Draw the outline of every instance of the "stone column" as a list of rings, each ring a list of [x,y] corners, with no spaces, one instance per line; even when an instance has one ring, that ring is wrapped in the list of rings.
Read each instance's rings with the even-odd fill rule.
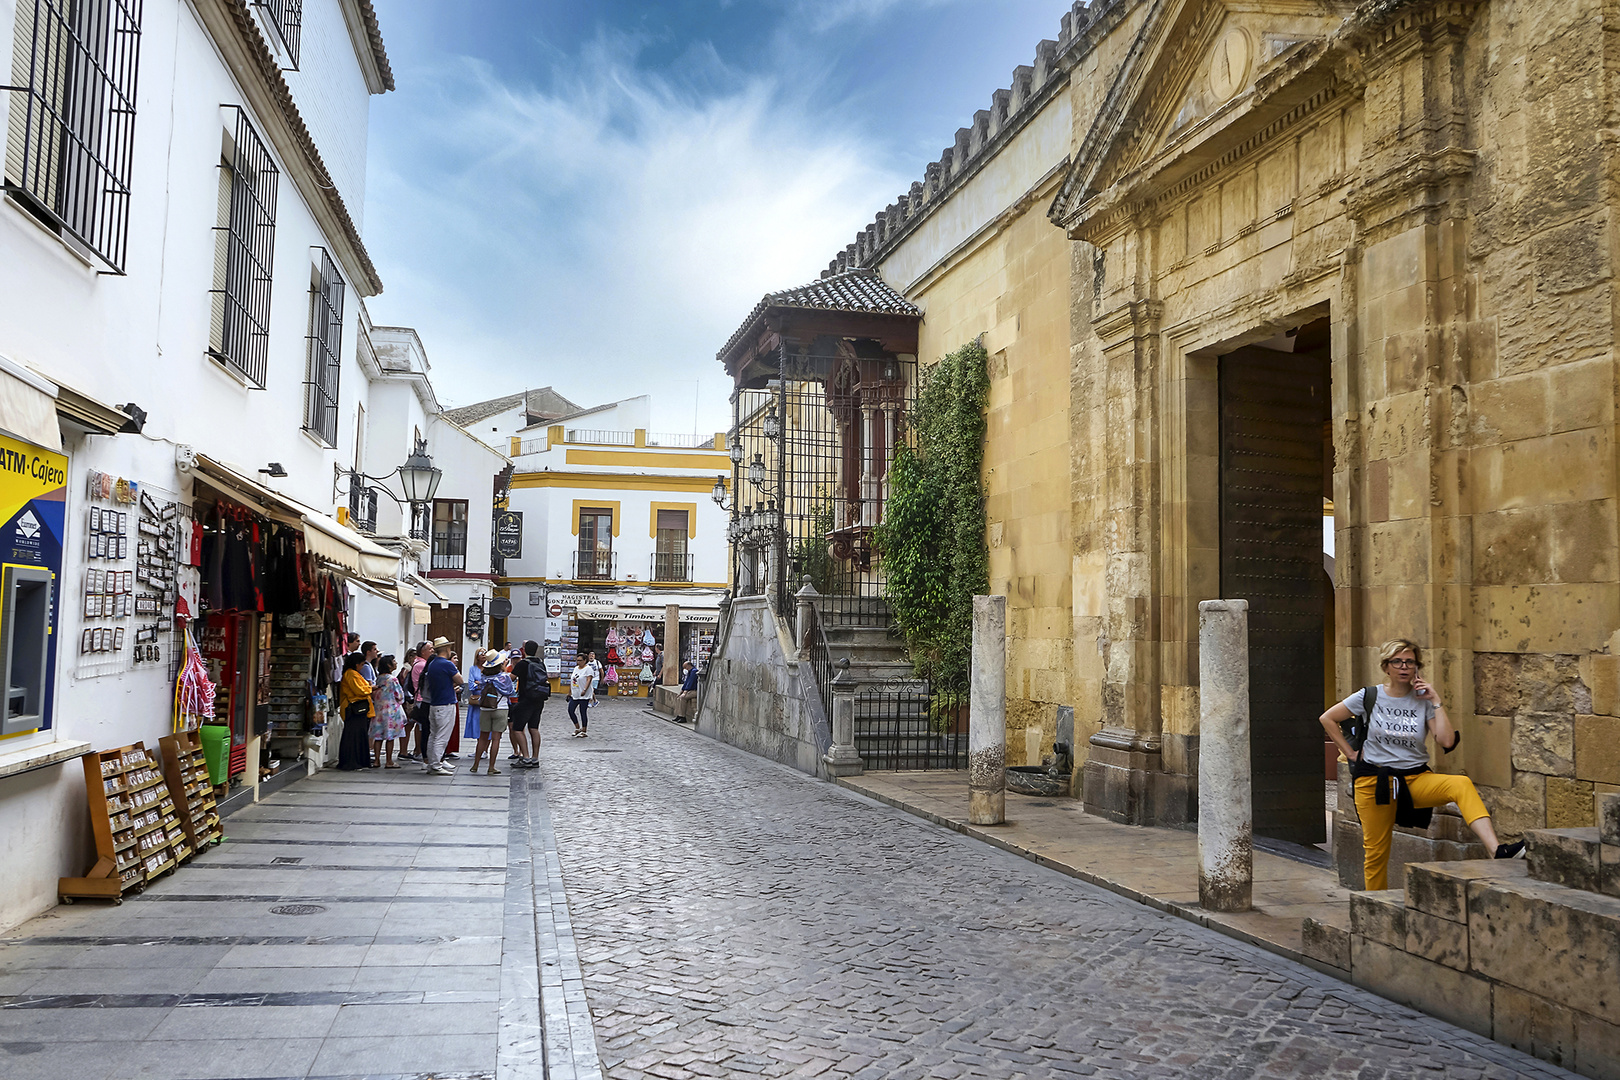
[[[803,585],[796,595],[797,602],[796,617],[796,641],[799,658],[808,658],[811,652],[813,623],[816,614],[815,603],[820,594],[815,590],[809,576],[802,577]]]
[[[670,604],[665,606],[665,620],[662,681],[665,686],[679,684],[681,667],[679,617],[679,605]]]
[[[875,471],[874,430],[874,407],[864,404],[860,408],[862,431],[862,452],[860,486],[861,505],[860,524],[871,525],[876,523],[876,506],[878,499],[878,486]]]
[[[1198,786],[1199,904],[1211,911],[1240,912],[1251,909],[1253,864],[1247,600],[1212,600],[1200,602],[1199,681],[1201,711]]]
[[[858,684],[849,671],[850,661],[848,657],[842,657],[836,662],[837,672],[832,682],[832,744],[823,758],[829,777],[857,775],[863,771],[864,766],[854,744],[854,712],[855,694]]]
[[[1003,824],[1005,818],[1005,728],[1006,598],[1002,596],[974,596],[973,603],[972,654],[970,682],[969,785],[969,823],[979,825]]]

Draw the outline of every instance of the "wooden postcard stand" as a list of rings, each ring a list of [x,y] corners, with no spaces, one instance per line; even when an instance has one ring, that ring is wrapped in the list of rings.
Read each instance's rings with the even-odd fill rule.
[[[122,895],[175,868],[178,859],[188,857],[191,850],[177,820],[165,778],[157,761],[141,743],[83,756],[91,823],[98,858],[86,876],[59,878],[59,898],[69,904],[76,898],[105,898],[121,904]]]
[[[159,739],[159,748],[170,794],[176,807],[179,821],[193,853],[200,853],[206,845],[220,843],[222,831],[199,733],[195,731],[183,731]]]

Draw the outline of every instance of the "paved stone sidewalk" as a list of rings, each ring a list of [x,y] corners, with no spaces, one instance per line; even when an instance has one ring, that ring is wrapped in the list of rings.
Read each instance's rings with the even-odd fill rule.
[[[553,745],[543,764],[544,780],[604,1071],[612,1078],[715,1076],[936,1077],[1516,1077],[1568,1076],[1561,1070],[1206,928],[1176,919],[837,787],[806,778],[611,702],[595,714],[591,738]]]
[[[87,902],[57,908],[0,939],[0,1075],[7,1080],[205,1080],[256,1077],[538,1077],[541,1051],[538,953],[552,976],[562,971],[546,871],[540,797],[530,791],[532,773],[434,778],[408,766],[398,771],[322,772],[226,819],[227,841],[119,906]],[[572,1064],[566,1018],[550,1049]],[[597,1076],[560,1067],[552,1076]]]

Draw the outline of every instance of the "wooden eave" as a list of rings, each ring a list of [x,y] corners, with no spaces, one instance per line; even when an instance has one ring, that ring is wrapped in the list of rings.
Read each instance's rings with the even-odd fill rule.
[[[758,315],[723,358],[724,369],[739,383],[754,381],[758,374],[749,370],[761,358],[774,355],[783,343],[791,347],[824,336],[873,339],[888,353],[916,355],[922,315],[898,314],[791,307],[768,307]],[[774,358],[770,365],[770,375],[777,373]]]

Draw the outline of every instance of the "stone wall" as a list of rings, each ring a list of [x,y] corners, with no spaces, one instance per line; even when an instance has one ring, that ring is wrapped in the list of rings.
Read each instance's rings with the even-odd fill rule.
[[[733,600],[708,670],[706,690],[695,721],[698,732],[811,775],[824,775],[822,758],[831,744],[831,728],[807,665],[795,660],[791,633],[774,614],[766,597],[756,596]]]

